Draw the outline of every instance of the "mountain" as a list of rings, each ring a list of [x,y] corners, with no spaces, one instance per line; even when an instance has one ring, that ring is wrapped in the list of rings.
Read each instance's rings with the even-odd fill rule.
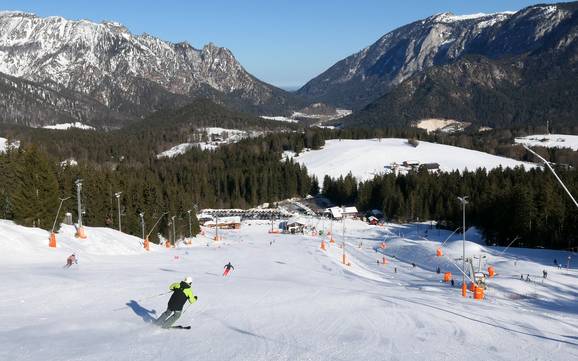
[[[114,22],[95,23],[85,20],[73,21],[58,17],[39,17],[33,14],[20,12],[0,12],[0,72],[8,76],[8,83],[25,82],[27,99],[33,104],[34,111],[28,111],[22,99],[4,102],[0,117],[3,121],[37,125],[53,122],[52,114],[58,118],[117,125],[128,119],[142,117],[159,109],[183,106],[196,97],[205,97],[237,109],[263,114],[285,113],[303,106],[295,96],[256,79],[243,68],[228,49],[218,47],[211,43],[198,50],[187,43],[169,43],[146,34],[134,35],[123,26]],[[17,85],[4,86],[11,95],[21,91]]]
[[[480,55],[491,60],[497,60],[529,54],[545,47],[565,49],[575,42],[575,29],[573,23],[576,16],[577,3],[564,3],[553,5],[538,5],[529,7],[515,13],[477,14],[460,16],[449,13],[438,14],[391,31],[367,48],[338,62],[323,73],[310,81],[296,93],[310,101],[324,102],[337,106],[357,110],[361,109],[382,96],[390,92],[405,81],[417,74],[422,74],[431,68],[455,63],[468,56]]]

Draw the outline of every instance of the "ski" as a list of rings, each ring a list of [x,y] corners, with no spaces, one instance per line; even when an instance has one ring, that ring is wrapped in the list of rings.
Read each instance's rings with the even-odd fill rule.
[[[176,325],[178,326],[171,326],[171,328],[176,329],[191,329],[191,328],[190,324],[189,326]]]

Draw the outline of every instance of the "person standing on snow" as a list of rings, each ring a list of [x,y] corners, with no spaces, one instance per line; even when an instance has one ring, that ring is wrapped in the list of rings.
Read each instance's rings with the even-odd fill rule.
[[[180,318],[184,304],[188,300],[190,304],[191,304],[197,301],[198,297],[192,293],[191,287],[192,281],[192,277],[188,276],[182,281],[171,284],[169,288],[173,293],[170,298],[167,307],[167,309],[154,323],[161,326],[163,328],[169,328]]]
[[[224,270],[223,276],[227,276],[231,269],[235,269],[234,268],[230,262],[224,266],[225,272]]]
[[[73,264],[78,264],[78,261],[75,255],[76,254],[72,254],[67,258],[66,265],[65,264],[64,268],[70,268]]]

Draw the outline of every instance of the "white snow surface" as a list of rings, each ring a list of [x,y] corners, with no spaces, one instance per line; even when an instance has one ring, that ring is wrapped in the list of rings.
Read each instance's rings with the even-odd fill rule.
[[[462,122],[452,119],[443,119],[431,118],[429,119],[423,119],[418,121],[415,126],[418,128],[423,129],[429,132],[438,131],[449,133],[460,131],[468,127],[472,123]]]
[[[570,148],[573,150],[578,151],[578,135],[552,134],[541,134],[537,135],[531,135],[524,137],[519,138],[515,138],[515,143],[520,144],[524,144],[528,146],[537,146],[551,148]]]
[[[510,167],[522,166],[527,169],[538,166],[536,164],[523,162],[482,152],[451,146],[420,141],[418,146],[414,148],[408,144],[406,139],[394,138],[387,139],[351,140],[328,140],[322,150],[306,151],[293,159],[306,166],[310,174],[315,175],[321,182],[326,174],[332,177],[346,176],[350,172],[359,180],[366,180],[371,179],[376,175],[384,173],[384,166],[405,161],[418,161],[422,163],[439,163],[442,171],[462,170],[467,169],[472,171],[481,168],[492,169],[501,166],[505,168]]]
[[[185,153],[193,147],[195,145],[192,143],[182,143],[171,148],[158,154],[157,153],[157,158],[161,158],[166,157],[171,158]]]
[[[95,128],[91,126],[84,124],[80,122],[76,122],[72,123],[62,123],[60,124],[43,126],[43,128],[47,129],[58,130],[66,130],[71,128],[75,128],[87,130],[94,130]]]
[[[1,137],[0,138],[0,153],[6,152],[7,149],[12,148],[19,148],[20,146],[20,141],[13,141],[10,143],[9,144],[8,139]]]
[[[268,120],[280,121],[284,122],[297,123],[298,121],[294,119],[288,117],[282,116],[260,116],[260,118]]]
[[[359,221],[347,220],[345,239],[340,224],[332,224],[336,243],[327,245],[327,251],[320,250],[321,237],[306,235],[271,235],[269,221],[243,222],[241,230],[218,230],[224,241],[212,242],[213,230],[192,240],[192,244],[170,249],[154,246],[150,253],[141,249],[140,239],[105,228],[86,228],[88,239],[73,239],[74,228],[66,225],[58,235],[58,249],[47,248],[48,231],[17,226],[7,221],[0,221],[1,240],[0,265],[2,284],[0,303],[0,359],[21,361],[102,360],[364,360],[572,360],[578,358],[578,269],[560,270],[551,267],[553,259],[565,260],[569,252],[511,248],[501,256],[502,248],[484,247],[475,236],[466,245],[467,256],[483,251],[488,265],[496,267],[497,276],[490,280],[484,301],[461,297],[459,289],[441,282],[443,272],[451,270],[458,285],[460,278],[452,261],[462,253],[461,235],[454,235],[444,248],[445,257],[435,257],[435,250],[451,232],[429,229],[426,224],[371,226]],[[168,285],[192,275],[192,287],[199,300],[185,311],[177,324],[192,326],[192,330],[164,330],[151,325],[150,321],[164,311],[169,297]],[[328,231],[329,223],[312,217],[300,217],[300,222]],[[79,264],[63,270],[64,259],[74,251],[79,257]],[[228,277],[222,277],[223,266],[229,261],[236,267]],[[342,250],[338,246],[344,240],[349,266],[341,264]],[[519,281],[521,273],[530,275],[533,282]],[[548,280],[541,280],[542,269],[549,271]],[[376,263],[385,255],[387,265]],[[385,251],[378,246],[384,239]],[[434,273],[439,265],[442,275]],[[422,240],[427,231],[429,240]]]

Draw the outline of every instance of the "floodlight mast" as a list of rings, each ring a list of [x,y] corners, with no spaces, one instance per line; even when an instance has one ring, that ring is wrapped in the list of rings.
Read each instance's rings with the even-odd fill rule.
[[[77,196],[78,216],[78,228],[80,229],[82,226],[82,215],[81,200],[82,180],[83,179],[76,179],[75,183],[77,190]]]
[[[118,217],[118,226],[119,232],[122,232],[121,221],[121,217],[120,200],[120,194],[121,196],[122,192],[117,192],[116,191],[115,196],[117,199]]]
[[[142,235],[143,241],[145,238],[145,227],[144,216],[144,212],[140,212],[139,215],[141,221]]]
[[[466,271],[465,264],[465,234],[466,230],[465,223],[465,208],[468,203],[469,203],[467,200],[468,196],[461,196],[463,197],[458,197],[458,200],[462,203],[463,213],[463,224],[462,229],[463,239],[462,243],[463,243],[462,267],[463,272],[462,279],[462,285],[465,284],[465,269]]]

